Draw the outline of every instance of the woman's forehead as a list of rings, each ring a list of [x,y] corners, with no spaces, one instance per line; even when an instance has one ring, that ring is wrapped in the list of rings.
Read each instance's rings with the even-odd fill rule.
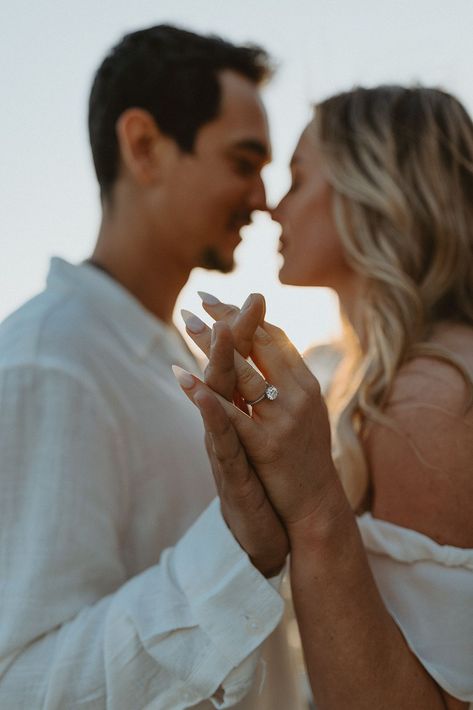
[[[299,139],[291,159],[290,166],[292,167],[309,162],[313,164],[318,157],[318,153],[313,128],[310,123],[302,132]]]

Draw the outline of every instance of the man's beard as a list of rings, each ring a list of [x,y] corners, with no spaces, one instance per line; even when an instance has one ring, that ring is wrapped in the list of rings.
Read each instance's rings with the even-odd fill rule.
[[[209,270],[215,270],[221,273],[230,273],[235,267],[235,263],[233,258],[226,260],[221,256],[215,247],[207,247],[202,254],[199,266],[202,268]]]

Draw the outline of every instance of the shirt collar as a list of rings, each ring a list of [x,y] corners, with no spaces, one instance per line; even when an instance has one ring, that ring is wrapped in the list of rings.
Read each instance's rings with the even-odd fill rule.
[[[105,320],[107,324],[129,347],[140,359],[144,359],[161,343],[172,354],[182,357],[184,346],[175,330],[158,319],[143,307],[128,291],[112,278],[92,265],[85,262],[76,266],[58,257],[52,257],[47,280],[48,288],[75,292],[82,298]]]

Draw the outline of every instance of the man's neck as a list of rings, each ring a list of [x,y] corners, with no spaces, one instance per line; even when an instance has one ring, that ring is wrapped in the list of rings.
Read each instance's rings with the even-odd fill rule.
[[[142,305],[156,317],[168,325],[172,324],[172,317],[176,301],[190,274],[190,268],[186,267],[167,254],[159,254],[159,248],[154,252],[151,260],[147,254],[143,253],[142,244],[136,239],[136,245],[131,249],[129,245],[133,240],[124,240],[101,229],[93,254],[87,261],[104,272],[132,294]]]

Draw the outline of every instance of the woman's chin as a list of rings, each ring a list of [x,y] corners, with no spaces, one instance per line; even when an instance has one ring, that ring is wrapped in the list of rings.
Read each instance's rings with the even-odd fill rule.
[[[280,283],[285,284],[290,284],[291,282],[287,280],[288,278],[287,269],[285,269],[285,265],[283,264],[279,271],[278,276]]]
[[[306,284],[301,282],[297,275],[292,272],[288,269],[283,265],[280,270],[278,276],[280,283],[287,285],[301,286]]]

